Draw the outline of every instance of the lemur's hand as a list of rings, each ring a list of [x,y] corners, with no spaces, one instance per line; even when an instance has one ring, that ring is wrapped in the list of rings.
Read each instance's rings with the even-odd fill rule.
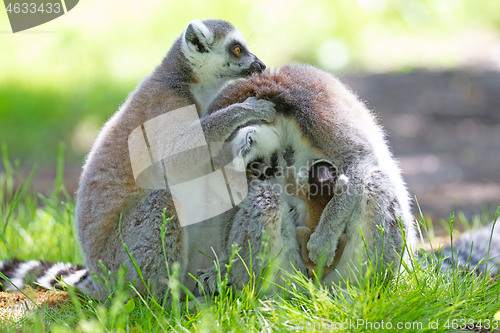
[[[252,112],[254,117],[262,120],[266,122],[271,122],[275,119],[276,115],[275,104],[269,101],[261,99],[257,99],[256,97],[248,97],[244,102],[240,103],[243,108],[248,110]]]
[[[330,232],[329,228],[322,228],[319,226],[311,236],[307,244],[307,248],[309,251],[309,257],[313,263],[318,264],[322,255],[326,256],[323,262],[322,260],[323,265],[330,266],[334,260],[338,243],[338,240],[341,235],[335,235]]]

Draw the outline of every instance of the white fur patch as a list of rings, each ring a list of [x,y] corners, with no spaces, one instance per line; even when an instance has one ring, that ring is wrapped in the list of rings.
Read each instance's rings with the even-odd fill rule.
[[[349,179],[348,177],[343,174],[339,176],[337,180],[336,187],[341,187],[348,183]]]
[[[210,30],[206,27],[204,23],[197,19],[193,19],[186,27],[186,28],[183,33],[182,38],[182,51],[187,57],[187,54],[192,52],[196,52],[195,50],[191,49],[187,42],[186,41],[186,34],[187,28],[191,25],[194,29],[196,33],[199,37],[201,42],[206,41],[207,44],[210,44],[213,40],[213,35]],[[204,36],[205,38],[202,37]]]
[[[233,40],[234,40],[242,46],[248,49],[248,46],[246,40],[240,31],[236,29],[232,30],[227,36],[226,40],[230,41]]]

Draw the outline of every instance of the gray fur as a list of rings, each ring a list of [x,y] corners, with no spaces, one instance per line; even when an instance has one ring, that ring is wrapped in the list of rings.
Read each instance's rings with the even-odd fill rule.
[[[335,194],[324,209],[317,227],[306,244],[312,263],[318,263],[323,252],[326,257],[325,265],[329,266],[333,262],[340,237],[347,234],[347,242],[336,268],[323,279],[324,284],[337,283],[353,277],[352,273],[364,275],[369,258],[378,272],[391,268],[395,274],[399,271],[400,258],[409,263],[408,252],[402,253],[403,245],[407,245],[410,251],[414,250],[415,234],[414,220],[411,213],[408,193],[398,167],[387,145],[382,128],[373,115],[348,89],[332,76],[310,66],[285,66],[275,73],[266,72],[243,82],[238,82],[224,90],[211,106],[216,109],[252,96],[272,101],[278,113],[277,119],[271,124],[259,124],[240,129],[233,142],[245,148],[245,156],[247,164],[257,158],[272,165],[274,152],[283,153],[290,146],[295,153],[293,167],[298,170],[314,159],[324,159],[331,162],[349,182],[338,186]],[[250,136],[251,147],[240,142]],[[250,207],[255,206],[251,201],[245,201]],[[237,217],[233,224],[240,223]],[[262,236],[253,234],[257,238]]]
[[[226,219],[222,225],[221,249],[219,253],[220,273],[223,280],[227,272],[228,261],[231,255],[233,244],[237,244],[240,249],[232,264],[229,274],[228,284],[240,288],[249,281],[252,274],[256,279],[263,269],[267,269],[269,275],[275,283],[282,284],[287,275],[282,275],[281,270],[292,273],[296,270],[304,274],[308,273],[300,256],[300,248],[296,238],[295,225],[291,223],[293,211],[290,200],[273,182],[253,180],[251,191],[240,206],[233,220]],[[201,282],[199,293],[213,294],[217,292],[217,270],[215,266],[204,270],[199,270],[196,274],[197,279]],[[269,252],[266,259],[259,256],[263,251],[263,244],[266,239]],[[277,260],[270,268],[269,260]],[[267,235],[267,239],[264,238],[264,230]],[[246,268],[254,270],[249,272]]]

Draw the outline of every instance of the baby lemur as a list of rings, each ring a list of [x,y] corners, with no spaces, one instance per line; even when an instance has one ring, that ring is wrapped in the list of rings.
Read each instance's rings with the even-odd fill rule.
[[[344,178],[322,210],[319,222],[307,242],[308,257],[316,265],[324,255],[324,265],[329,266],[336,262],[336,267],[323,278],[324,283],[346,281],[355,274],[364,273],[368,258],[378,272],[391,267],[392,272],[398,273],[400,260],[409,260],[408,252],[403,252],[405,243],[409,249],[414,248],[415,228],[407,191],[399,169],[388,147],[381,127],[372,113],[341,83],[331,75],[310,66],[285,66],[275,72],[267,71],[227,87],[214,101],[209,108],[209,113],[250,97],[255,97],[273,102],[278,114],[273,123],[252,125],[241,128],[231,141],[238,145],[248,165],[261,165],[253,168],[264,183],[256,187],[242,204],[234,220],[226,220],[221,232],[223,247],[235,242],[244,249],[242,259],[247,260],[244,243],[258,244],[262,238],[262,231],[278,227],[281,220],[281,233],[277,232],[274,242],[282,249],[283,262],[304,268],[304,262],[297,259],[298,244],[295,235],[296,221],[304,221],[305,208],[299,205],[290,208],[295,214],[274,207],[293,206],[293,201],[282,203],[283,197],[267,189],[276,179],[280,166],[285,165],[296,172],[294,176],[298,179],[298,172],[312,161],[322,159],[330,162]],[[209,269],[197,273],[203,281],[203,285],[209,292],[214,289]],[[232,275],[232,283],[238,285],[248,280],[248,274],[241,269]],[[334,257],[338,249],[345,245],[339,259]]]
[[[311,261],[307,247],[308,242],[312,233],[316,230],[322,215],[323,211],[337,189],[341,190],[348,181],[346,175],[338,175],[336,167],[327,161],[320,160],[313,163],[308,171],[307,177],[307,181],[304,192],[298,187],[294,194],[305,202],[307,215],[303,225],[296,228],[297,239],[301,249],[301,256],[307,269],[309,278],[314,278],[314,272],[318,270],[322,272],[321,279],[334,269],[341,257],[348,238],[344,233],[339,241],[334,260],[329,266],[323,267],[319,267]]]

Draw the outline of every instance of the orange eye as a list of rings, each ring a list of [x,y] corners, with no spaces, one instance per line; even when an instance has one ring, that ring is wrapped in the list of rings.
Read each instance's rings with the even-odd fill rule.
[[[241,52],[241,48],[238,46],[236,46],[233,51],[236,55],[239,55]]]

